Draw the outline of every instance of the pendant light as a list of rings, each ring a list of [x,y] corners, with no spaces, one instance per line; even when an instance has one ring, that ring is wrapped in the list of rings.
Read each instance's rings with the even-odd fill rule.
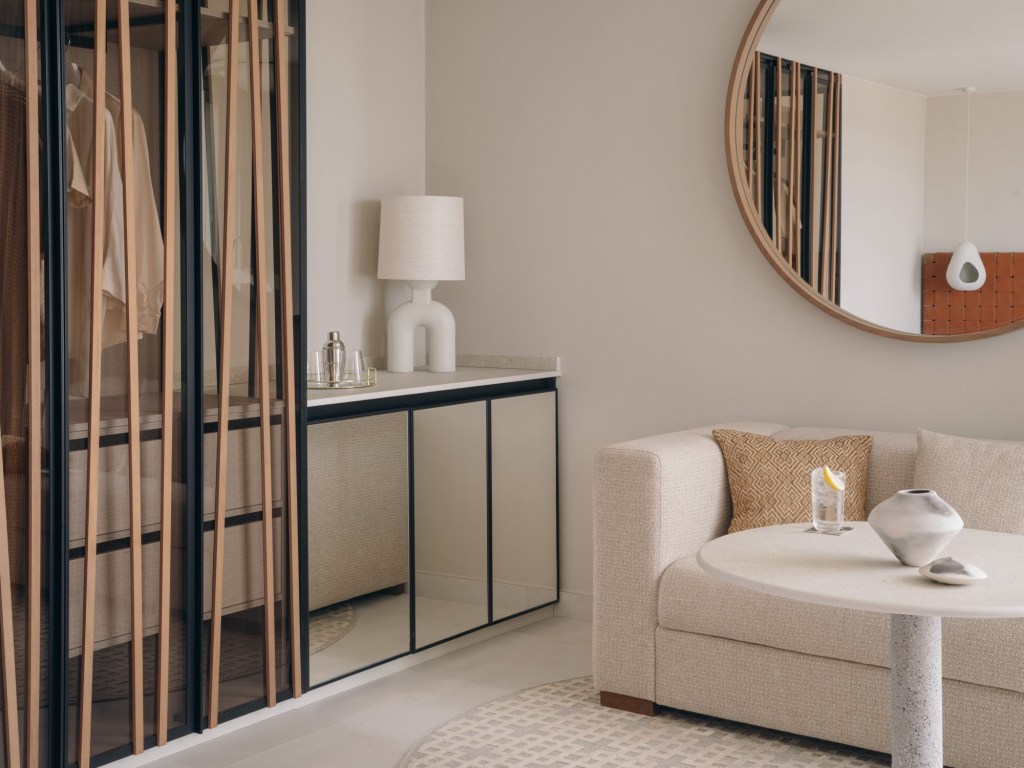
[[[967,102],[967,120],[965,162],[965,211],[964,240],[956,247],[946,272],[946,279],[951,288],[962,291],[972,291],[980,289],[986,281],[986,271],[979,252],[975,244],[967,238],[969,215],[970,136],[971,117],[970,106],[971,95],[976,89],[972,87],[964,89]]]

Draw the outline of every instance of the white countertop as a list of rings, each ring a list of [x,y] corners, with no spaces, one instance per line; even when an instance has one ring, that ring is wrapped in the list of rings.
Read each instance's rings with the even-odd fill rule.
[[[751,529],[717,538],[704,546],[697,555],[699,565],[721,579],[750,589],[800,601],[882,613],[927,616],[978,618],[1024,618],[1024,536],[969,529],[962,530],[942,554],[979,567],[988,574],[989,579],[966,586],[939,585],[922,577],[916,568],[901,565],[866,522],[849,522],[854,531],[838,537],[805,532],[810,523]]]
[[[307,405],[313,407],[435,392],[559,377],[559,370],[542,370],[506,368],[460,367],[450,373],[434,373],[424,369],[408,373],[395,373],[378,370],[376,386],[356,389],[307,389]]]

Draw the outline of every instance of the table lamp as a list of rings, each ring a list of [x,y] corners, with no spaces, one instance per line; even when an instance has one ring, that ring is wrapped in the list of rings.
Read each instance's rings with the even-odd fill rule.
[[[383,199],[381,209],[378,279],[404,280],[412,290],[412,300],[395,308],[388,318],[388,370],[394,372],[412,372],[414,368],[414,338],[416,327],[424,326],[427,332],[427,361],[431,372],[453,372],[456,368],[454,316],[447,307],[431,299],[431,292],[439,280],[465,280],[463,199],[458,197],[426,196],[396,196]]]

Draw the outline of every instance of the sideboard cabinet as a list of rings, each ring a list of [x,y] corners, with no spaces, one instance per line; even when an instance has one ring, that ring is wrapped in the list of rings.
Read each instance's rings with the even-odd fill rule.
[[[384,390],[371,399],[310,390],[308,417],[308,550],[309,684],[315,686],[556,602],[558,598],[557,372],[461,368],[449,383],[443,374],[413,374],[422,385],[403,386],[401,374],[381,374]],[[340,638],[326,646],[320,636],[332,622]],[[337,615],[351,617],[345,630],[338,630]]]

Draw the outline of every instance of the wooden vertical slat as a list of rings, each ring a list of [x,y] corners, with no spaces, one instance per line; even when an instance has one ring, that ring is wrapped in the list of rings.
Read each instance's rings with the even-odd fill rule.
[[[7,527],[8,511],[6,503],[5,480],[3,473],[3,460],[0,454],[0,656],[2,656],[3,692],[3,728],[5,747],[5,765],[10,766],[21,766],[21,756],[17,693],[15,643],[13,623],[13,604],[8,531]]]
[[[763,148],[763,96],[761,82],[761,53],[755,53],[755,102],[756,106],[755,123],[756,127],[755,134],[755,204],[759,219],[763,221],[763,173],[764,169]]]
[[[29,283],[28,287],[29,365],[36,370],[36,383],[39,383],[39,359],[34,355],[40,349],[39,308],[39,266],[40,238],[38,154],[39,150],[38,101],[37,17],[35,5],[26,0],[25,11],[26,108],[24,137],[26,146],[27,240],[26,258],[28,262]],[[6,477],[0,450],[0,665],[3,699],[3,731],[5,766],[22,766],[14,625],[14,616],[8,523],[9,510],[6,501]],[[41,449],[37,438],[29,444],[30,458]],[[36,605],[37,633],[39,609],[38,601]],[[38,670],[38,646],[35,657]],[[33,293],[33,275],[36,280]],[[36,547],[37,561],[40,550]],[[38,711],[38,687],[36,699]],[[29,641],[32,630],[29,626]]]
[[[793,91],[794,114],[793,121],[796,126],[793,133],[793,149],[795,174],[792,181],[793,207],[794,223],[793,227],[794,249],[794,261],[800,273],[801,259],[803,255],[803,239],[802,235],[804,227],[803,205],[804,148],[804,106],[802,69],[798,61],[793,61],[794,74]]]
[[[6,503],[5,482],[2,454],[0,454],[0,657],[2,657],[3,719],[3,728],[5,747],[5,766],[21,766],[21,756],[17,694],[15,646],[13,622],[13,603],[8,532],[7,526],[8,512]],[[32,143],[30,136],[25,137]]]
[[[781,68],[782,59],[776,56],[774,113],[774,134],[771,138],[772,142],[773,162],[774,215],[773,220],[773,239],[777,248],[781,246],[782,235],[780,202],[781,198],[781,88],[782,81]]]
[[[164,70],[165,124],[163,213],[164,227],[163,319],[162,377],[161,390],[162,429],[161,438],[160,582],[156,714],[156,741],[159,746],[167,743],[169,719],[169,672],[171,623],[170,618],[171,591],[173,451],[174,415],[174,357],[176,310],[175,281],[177,210],[177,32],[175,3],[167,2],[165,9],[164,47],[165,51]]]
[[[131,579],[131,654],[130,674],[131,734],[133,753],[138,754],[144,750],[143,619],[141,484],[141,433],[139,356],[138,347],[138,308],[136,226],[134,209],[135,197],[134,116],[132,90],[129,0],[118,0],[118,39],[121,100],[120,121],[120,152],[123,187],[124,213],[127,361],[130,528],[129,535]],[[98,99],[97,107],[104,102]]]
[[[300,643],[299,555],[298,520],[297,415],[295,372],[294,368],[296,355],[293,324],[292,235],[290,140],[290,104],[288,96],[289,75],[286,30],[286,0],[275,0],[275,84],[277,101],[278,177],[280,245],[280,273],[282,300],[282,359],[285,370],[279,374],[283,379],[287,496],[288,534],[288,580],[290,637],[292,661],[292,688],[294,697],[300,697],[302,690],[302,651]]]
[[[248,0],[249,61],[253,160],[253,198],[255,234],[256,272],[253,290],[256,297],[256,344],[259,386],[260,436],[263,545],[264,600],[264,655],[265,693],[268,708],[276,705],[276,644],[273,527],[273,498],[272,489],[273,457],[271,451],[271,443],[268,324],[266,314],[266,235],[264,197],[263,121],[258,0]]]
[[[831,153],[831,91],[832,78],[829,72],[827,79],[823,108],[822,121],[823,128],[822,151],[822,176],[820,222],[821,233],[818,245],[819,273],[820,281],[816,289],[823,295],[827,295],[827,287],[829,279],[827,251],[828,235],[828,224],[830,215],[828,191],[831,185],[831,179],[830,175],[831,167],[830,157]]]
[[[95,0],[94,99],[92,188],[93,192],[93,225],[91,282],[89,400],[87,448],[86,525],[83,561],[83,635],[80,674],[78,766],[85,768],[90,764],[92,718],[98,504],[100,448],[99,439],[101,395],[102,327],[104,310],[103,293],[103,269],[105,253],[106,187],[105,171],[106,135],[104,100],[104,89],[106,81],[106,38],[107,0]]]
[[[758,109],[757,102],[758,54],[756,50],[751,58],[751,69],[746,78],[746,91],[749,95],[748,104],[748,110],[746,110],[746,183],[754,192],[754,144],[757,131],[757,121]]]
[[[799,265],[795,242],[795,235],[797,228],[797,220],[796,195],[798,162],[797,161],[797,75],[800,65],[796,62],[791,62],[790,66],[789,131],[789,191],[787,197],[788,206],[787,227],[787,244],[790,262],[795,271],[799,274]]]
[[[808,256],[811,273],[811,286],[816,290],[820,290],[819,246],[818,239],[819,227],[818,164],[817,157],[818,135],[818,87],[819,69],[814,67],[812,81],[811,114],[810,120],[811,135],[806,139],[812,143],[810,150],[810,185],[806,192],[810,197],[810,220],[808,224],[811,228],[811,236],[809,240],[811,250]]]
[[[230,401],[232,301],[231,256],[234,245],[237,147],[236,125],[238,108],[238,96],[239,0],[230,0],[228,29],[227,98],[225,148],[224,221],[222,250],[221,311],[222,336],[218,378],[218,417],[214,525],[214,545],[212,569],[211,632],[210,636],[208,725],[211,729],[218,724],[224,566],[224,527],[226,511],[226,486],[228,439],[228,412]]]
[[[41,681],[42,514],[42,314],[41,239],[39,130],[39,64],[36,52],[38,37],[38,13],[37,0],[24,0],[26,60],[25,69],[27,174],[28,298],[28,445],[27,569],[25,763],[28,768],[39,768]]]
[[[831,159],[832,165],[832,186],[830,192],[831,218],[830,225],[830,247],[829,251],[830,265],[830,281],[828,298],[834,303],[838,303],[839,267],[838,255],[839,251],[839,180],[841,149],[840,105],[841,101],[841,78],[840,74],[833,74],[833,111],[832,120],[834,140]]]

